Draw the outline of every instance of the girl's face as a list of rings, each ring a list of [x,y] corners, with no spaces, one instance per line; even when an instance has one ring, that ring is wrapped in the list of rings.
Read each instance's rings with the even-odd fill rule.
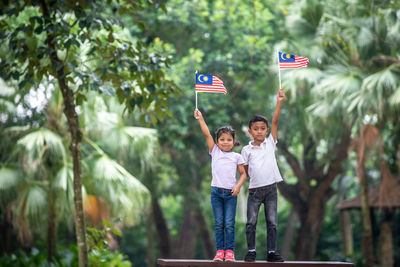
[[[227,152],[231,151],[234,145],[234,140],[231,134],[229,133],[222,133],[217,140],[216,144],[222,151]]]

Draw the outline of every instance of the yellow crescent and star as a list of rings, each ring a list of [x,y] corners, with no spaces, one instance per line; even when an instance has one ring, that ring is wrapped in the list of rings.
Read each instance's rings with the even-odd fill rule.
[[[281,53],[281,59],[285,61],[289,59],[290,59],[291,55],[289,54]]]
[[[208,77],[202,74],[201,73],[198,77],[199,82],[204,83],[202,82],[207,82],[208,81]],[[204,77],[202,80],[203,75]]]

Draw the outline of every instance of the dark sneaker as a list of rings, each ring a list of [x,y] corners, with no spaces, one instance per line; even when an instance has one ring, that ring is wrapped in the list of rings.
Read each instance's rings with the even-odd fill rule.
[[[284,260],[281,255],[277,252],[273,252],[275,253],[268,253],[267,257],[267,261],[270,262],[284,262]]]
[[[256,258],[256,251],[251,251],[253,252],[248,251],[244,259],[244,261],[249,262],[254,262]]]

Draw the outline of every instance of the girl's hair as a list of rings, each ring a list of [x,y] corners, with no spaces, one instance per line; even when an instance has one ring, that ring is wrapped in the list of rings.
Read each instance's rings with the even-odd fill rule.
[[[240,142],[235,140],[235,130],[229,125],[225,125],[227,126],[223,126],[217,129],[216,133],[215,131],[216,137],[216,139],[217,141],[222,134],[223,133],[227,133],[231,135],[234,141],[234,146],[239,146],[240,144]]]

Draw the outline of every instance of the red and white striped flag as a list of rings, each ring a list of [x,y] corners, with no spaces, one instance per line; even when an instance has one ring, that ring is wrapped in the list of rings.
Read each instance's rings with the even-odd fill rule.
[[[195,91],[198,92],[218,93],[222,93],[227,94],[227,91],[223,84],[222,80],[217,77],[217,76],[201,74],[196,74],[196,80]]]
[[[282,69],[292,69],[304,67],[307,67],[309,62],[309,59],[304,57],[297,56],[289,54],[284,54],[286,53],[279,52],[279,68]]]

